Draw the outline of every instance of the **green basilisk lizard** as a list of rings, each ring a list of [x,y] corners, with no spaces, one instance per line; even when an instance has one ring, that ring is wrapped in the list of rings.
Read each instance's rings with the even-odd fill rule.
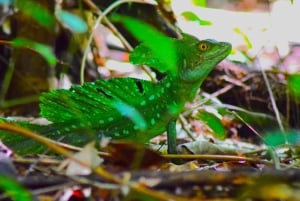
[[[62,136],[66,139],[65,141],[72,144],[81,145],[88,142],[89,140],[98,139],[102,136],[106,136],[116,139],[126,139],[141,143],[145,143],[152,138],[161,134],[166,130],[168,134],[168,149],[170,153],[176,153],[176,131],[175,126],[177,117],[184,109],[185,103],[193,100],[198,89],[204,80],[213,68],[228,55],[231,50],[231,44],[224,42],[219,42],[212,40],[199,40],[192,36],[183,33],[183,39],[171,39],[176,55],[176,73],[169,73],[161,80],[156,83],[148,81],[131,78],[115,78],[107,80],[100,80],[90,83],[86,83],[81,86],[73,86],[68,90],[63,89],[55,90],[43,94],[40,99],[41,115],[53,123],[40,129],[36,129],[40,133],[52,138],[57,139]],[[131,60],[143,60],[145,64],[152,63],[156,64],[160,62],[159,58],[152,55],[151,51],[146,52],[143,56],[132,53]],[[0,134],[0,139],[9,144],[9,137]],[[148,49],[142,44],[136,48],[137,53],[141,49]],[[26,146],[25,141],[23,146]],[[134,57],[142,56],[138,58]]]

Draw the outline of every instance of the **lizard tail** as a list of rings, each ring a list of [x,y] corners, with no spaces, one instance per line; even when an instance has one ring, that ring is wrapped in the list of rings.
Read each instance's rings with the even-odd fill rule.
[[[34,124],[29,122],[23,121],[16,121],[8,119],[2,118],[0,116],[0,123],[9,123],[15,126],[24,128],[29,130],[35,133],[56,141],[74,145],[77,146],[81,146],[95,139],[96,136],[94,131],[82,128],[80,131],[76,130],[77,131],[71,130],[68,133],[65,128],[67,126],[64,124],[54,123],[46,125]],[[31,154],[39,154],[47,151],[47,147],[33,139],[29,138],[17,133],[1,130],[0,131],[0,139],[3,143],[11,148],[16,153],[20,155]]]

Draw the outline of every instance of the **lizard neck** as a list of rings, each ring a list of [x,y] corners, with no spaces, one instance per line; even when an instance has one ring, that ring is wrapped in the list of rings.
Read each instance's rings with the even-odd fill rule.
[[[185,103],[188,101],[192,101],[194,98],[197,91],[201,84],[201,81],[195,82],[190,83],[182,81],[180,78],[171,76],[167,76],[162,80],[160,81],[161,87],[161,91],[164,95],[164,97],[169,106],[168,111],[175,116],[179,115],[182,111],[184,108]]]

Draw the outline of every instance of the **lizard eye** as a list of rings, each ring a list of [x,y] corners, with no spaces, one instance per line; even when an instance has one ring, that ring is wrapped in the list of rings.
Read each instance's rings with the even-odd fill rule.
[[[199,47],[201,51],[206,51],[208,47],[209,46],[205,43],[201,43],[200,42]]]

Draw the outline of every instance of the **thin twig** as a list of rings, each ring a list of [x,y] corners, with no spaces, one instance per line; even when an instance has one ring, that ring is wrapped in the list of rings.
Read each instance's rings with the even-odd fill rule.
[[[179,115],[179,120],[181,124],[183,129],[187,134],[193,141],[196,141],[195,137],[194,137],[192,132],[190,130],[187,125],[188,125],[187,121],[183,115]]]
[[[201,155],[185,154],[179,154],[181,155],[173,154],[172,154],[163,155],[163,157],[170,159],[195,159],[206,160],[225,161],[244,161],[256,163],[260,163],[268,165],[273,165],[273,163],[268,161],[247,157],[238,156],[230,155],[215,155],[205,154]]]
[[[118,6],[125,3],[132,2],[146,4],[144,3],[149,4],[149,2],[147,2],[140,0],[119,0],[110,5],[109,7],[102,12],[99,12],[99,16],[96,21],[93,28],[88,40],[84,53],[81,64],[80,71],[80,83],[83,84],[84,82],[84,78],[85,64],[87,57],[88,52],[95,32],[98,26],[104,18],[109,13]]]
[[[283,125],[280,115],[280,113],[275,100],[274,95],[272,91],[270,83],[267,77],[266,73],[262,68],[262,67],[258,58],[257,57],[257,62],[261,72],[269,94],[271,102],[275,115],[277,122],[281,131],[284,135],[286,139],[285,138],[287,145],[288,143],[286,136],[286,132]]]

